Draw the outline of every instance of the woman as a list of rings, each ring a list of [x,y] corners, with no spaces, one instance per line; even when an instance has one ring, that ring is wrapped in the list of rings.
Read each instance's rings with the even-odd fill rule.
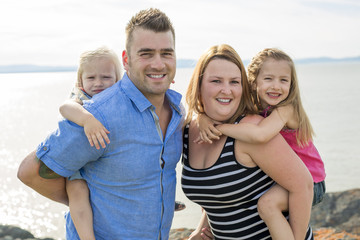
[[[261,117],[255,114],[256,110],[250,99],[250,89],[242,61],[234,49],[227,45],[219,45],[211,48],[203,54],[196,66],[187,91],[186,98],[189,110],[184,131],[184,138],[182,184],[183,191],[188,198],[202,206],[204,212],[198,227],[191,236],[191,239],[201,239],[201,229],[210,227],[215,239],[270,239],[270,233],[257,212],[257,200],[276,182],[289,192],[290,218],[290,225],[295,226],[294,235],[288,232],[292,229],[285,229],[280,233],[273,233],[272,238],[277,239],[296,239],[306,239],[312,239],[311,229],[307,227],[310,218],[312,195],[312,181],[311,176],[305,166],[279,134],[266,144],[248,144],[223,136],[211,144],[197,144],[193,141],[198,138],[199,132],[196,121],[192,119],[195,114],[203,113],[219,123],[233,123],[237,120],[256,124],[261,121]]]

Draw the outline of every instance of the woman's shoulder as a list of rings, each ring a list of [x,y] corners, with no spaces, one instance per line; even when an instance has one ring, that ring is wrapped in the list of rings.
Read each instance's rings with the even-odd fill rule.
[[[197,120],[196,122],[196,119],[192,119],[187,125],[187,126],[189,130],[189,132],[195,134],[193,133],[199,132]]]

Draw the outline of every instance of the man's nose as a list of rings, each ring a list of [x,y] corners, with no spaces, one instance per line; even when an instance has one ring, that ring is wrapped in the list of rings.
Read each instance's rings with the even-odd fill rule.
[[[162,70],[165,66],[164,62],[161,56],[161,54],[155,54],[152,60],[152,65],[151,63],[152,68],[159,70]]]

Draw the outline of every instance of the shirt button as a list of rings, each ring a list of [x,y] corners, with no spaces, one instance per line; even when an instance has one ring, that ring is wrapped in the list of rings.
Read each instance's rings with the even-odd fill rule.
[[[45,147],[44,145],[43,150],[46,151],[47,149],[46,145]]]

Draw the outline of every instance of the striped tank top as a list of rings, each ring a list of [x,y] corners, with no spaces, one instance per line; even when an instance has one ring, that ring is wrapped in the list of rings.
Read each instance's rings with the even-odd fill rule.
[[[218,159],[214,165],[205,169],[194,169],[190,166],[188,158],[189,135],[189,126],[184,127],[183,145],[183,156],[182,158],[183,166],[181,182],[184,193],[190,200],[198,204],[206,211],[211,228],[215,239],[271,239],[270,234],[266,225],[260,217],[257,211],[257,201],[275,182],[258,167],[245,167],[235,160],[234,147],[235,139],[228,137]],[[313,239],[310,227],[306,239]]]

